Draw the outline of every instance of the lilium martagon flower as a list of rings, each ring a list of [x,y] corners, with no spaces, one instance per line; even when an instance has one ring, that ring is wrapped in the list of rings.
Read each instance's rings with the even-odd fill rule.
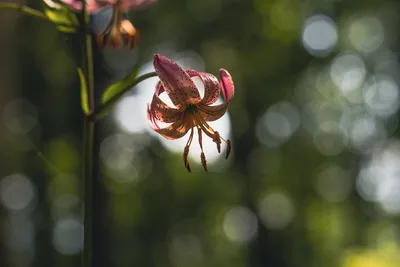
[[[97,42],[100,48],[107,46],[119,47],[123,44],[131,49],[137,46],[139,38],[139,32],[127,18],[126,20],[126,12],[135,11],[152,4],[157,0],[86,0],[86,9],[89,14],[95,14],[107,7],[112,7],[112,16],[110,21],[104,31],[96,35]],[[60,0],[74,11],[82,10],[82,2],[79,0]]]
[[[178,139],[183,137],[190,131],[189,137],[183,152],[183,158],[184,164],[188,171],[191,172],[190,165],[188,159],[189,150],[192,143],[195,129],[198,131],[198,140],[201,151],[200,157],[202,165],[205,171],[208,171],[205,154],[203,150],[202,133],[205,133],[216,144],[218,152],[221,153],[221,142],[224,141],[227,146],[226,159],[231,151],[231,140],[222,138],[207,122],[219,120],[226,112],[234,93],[234,85],[230,74],[224,69],[220,69],[220,81],[212,74],[190,70],[185,71],[176,63],[166,57],[156,54],[154,57],[154,67],[160,80],[156,86],[152,101],[148,106],[147,114],[150,127],[156,132],[167,139],[172,140]],[[204,96],[201,98],[199,91],[191,77],[199,77],[204,85]],[[159,98],[160,94],[164,92],[167,94],[175,107],[169,106]],[[218,99],[221,91],[226,102],[219,105],[213,105]],[[170,123],[170,125],[164,128],[159,127],[159,122],[166,123]]]

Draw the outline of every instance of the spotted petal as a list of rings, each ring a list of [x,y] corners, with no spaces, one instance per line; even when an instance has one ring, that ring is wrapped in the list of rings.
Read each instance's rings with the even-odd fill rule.
[[[167,139],[172,140],[178,139],[184,136],[191,128],[191,126],[187,124],[186,120],[182,119],[176,121],[167,127],[163,128],[160,128],[157,123],[157,121],[155,117],[152,113],[150,107],[150,105],[148,105],[147,115],[149,124],[152,129]]]
[[[171,107],[165,103],[155,94],[153,97],[152,103],[150,105],[150,109],[152,113],[156,118],[158,120],[166,123],[170,123],[174,122],[184,115],[183,114],[183,113],[179,111],[175,108]]]
[[[224,69],[220,69],[220,82],[221,90],[222,90],[225,101],[230,101],[230,100],[234,95],[234,84],[231,75]]]
[[[228,108],[230,101],[219,105],[213,106],[206,105],[200,104],[197,105],[198,108],[202,117],[207,121],[213,121],[217,120],[223,116],[226,112]]]
[[[200,102],[201,98],[199,93],[194,83],[191,79],[189,75],[176,63],[169,59],[163,56],[156,54],[154,57],[154,67],[164,87],[164,89],[177,109],[181,111],[185,110],[188,105],[192,104],[196,104]]]
[[[212,104],[216,102],[220,94],[220,88],[218,79],[213,75],[208,73],[200,72],[198,72],[194,70],[187,70],[187,74],[188,73],[190,77],[200,77],[204,85],[204,96],[200,103],[205,104]]]
[[[165,92],[164,86],[163,85],[161,81],[158,81],[156,85],[155,94],[156,96],[160,96],[163,92]]]

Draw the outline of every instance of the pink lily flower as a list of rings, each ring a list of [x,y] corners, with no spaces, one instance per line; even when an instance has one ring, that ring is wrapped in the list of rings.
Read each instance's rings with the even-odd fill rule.
[[[175,62],[163,56],[156,54],[153,63],[157,74],[160,79],[156,86],[155,92],[152,101],[147,110],[149,124],[152,129],[167,139],[173,140],[181,138],[187,134],[190,129],[190,135],[183,152],[183,160],[186,168],[191,171],[190,165],[188,159],[189,150],[192,142],[195,128],[198,130],[198,140],[201,150],[201,162],[205,171],[208,171],[205,155],[203,151],[202,138],[203,131],[216,145],[219,153],[221,149],[221,140],[227,144],[227,150],[226,159],[229,155],[231,150],[231,141],[223,139],[207,122],[217,120],[223,116],[226,112],[234,93],[234,85],[230,74],[224,69],[220,69],[220,82],[212,74],[190,70],[185,71]],[[199,77],[202,81],[204,85],[204,98],[201,97],[197,88],[191,77]],[[171,100],[175,107],[172,107],[163,102],[158,96],[165,91]],[[220,93],[221,89],[226,102],[219,105],[212,105],[218,100]],[[157,121],[171,124],[164,128],[160,128]]]
[[[97,36],[97,41],[100,47],[108,45],[112,45],[115,47],[121,46],[122,42],[129,47],[132,48],[136,46],[139,38],[139,34],[137,30],[130,21],[124,18],[124,13],[142,8],[154,3],[156,0],[86,0],[86,9],[89,14],[97,13],[107,6],[112,6],[112,17],[109,24],[103,32]],[[79,0],[60,0],[71,8],[70,9],[78,11],[82,9],[82,2]]]

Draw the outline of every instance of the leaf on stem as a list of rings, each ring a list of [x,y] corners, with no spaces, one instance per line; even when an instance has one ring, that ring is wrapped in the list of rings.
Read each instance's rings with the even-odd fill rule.
[[[113,104],[119,100],[118,96],[122,96],[129,88],[135,84],[137,75],[139,70],[139,64],[137,64],[129,74],[124,78],[111,84],[110,86],[106,88],[101,98],[101,104],[102,108],[100,113],[95,117],[98,118],[105,116],[113,105]]]
[[[66,6],[60,3],[56,3],[49,0],[43,0],[44,12],[47,17],[56,25],[57,29],[62,32],[71,33],[77,32],[79,28],[79,22],[77,17],[75,13]]]
[[[88,96],[88,88],[86,79],[84,74],[81,68],[77,68],[77,71],[79,76],[81,87],[80,85],[81,95],[81,107],[85,115],[90,115],[89,101]]]

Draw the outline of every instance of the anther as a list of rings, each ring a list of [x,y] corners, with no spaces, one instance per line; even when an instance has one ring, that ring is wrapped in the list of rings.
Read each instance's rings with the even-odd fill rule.
[[[193,135],[194,133],[192,128],[190,135],[190,136],[187,142],[185,148],[184,146],[183,157],[184,164],[188,171],[191,172],[191,170],[190,165],[188,160],[189,150],[191,144],[193,139]]]
[[[221,139],[219,134],[216,130],[214,133],[213,142],[215,142],[217,146],[218,153],[222,152],[221,151]]]
[[[123,41],[124,39],[124,44],[128,46],[131,50],[132,49],[137,45],[139,38],[139,33],[129,20],[124,19],[124,20],[121,21],[120,26],[120,31],[122,35]]]
[[[189,146],[185,146],[183,153],[183,158],[184,164],[188,171],[191,172],[190,164],[189,163],[188,158],[189,150]]]
[[[229,156],[232,148],[231,141],[229,138],[226,142],[227,144],[226,158],[227,160]]]
[[[191,172],[191,168],[189,162],[185,167],[187,168],[188,172]]]
[[[204,152],[201,152],[201,162],[203,167],[206,172],[208,172],[207,164]]]

